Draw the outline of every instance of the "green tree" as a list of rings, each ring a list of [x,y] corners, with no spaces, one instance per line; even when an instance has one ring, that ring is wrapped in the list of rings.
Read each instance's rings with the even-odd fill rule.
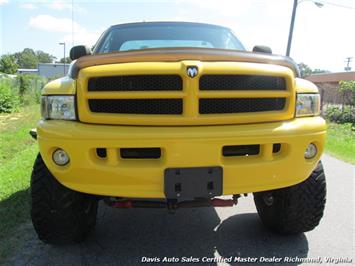
[[[301,77],[304,78],[312,74],[312,69],[307,65],[303,63],[299,63],[298,66],[300,70]]]
[[[55,56],[51,55],[48,53],[46,53],[40,50],[38,50],[37,52],[36,50],[36,55],[39,63],[52,63],[56,58]]]
[[[25,48],[22,52],[15,53],[14,55],[16,59],[16,63],[18,64],[19,68],[27,68],[32,69],[37,68],[38,63],[38,59],[34,50],[29,48]]]
[[[0,61],[0,72],[2,72],[8,74],[14,74],[17,72],[18,66],[15,61],[15,57],[12,55],[8,55],[10,54],[1,56]]]
[[[330,73],[330,71],[321,69],[314,69],[314,70],[306,64],[304,63],[299,63],[298,66],[300,70],[301,77],[304,78],[313,74],[328,73]]]
[[[65,63],[70,64],[72,61],[70,57],[66,57],[65,59]],[[59,62],[62,63],[64,63],[64,58],[61,58]]]
[[[343,103],[349,104],[354,107],[355,103],[355,80],[350,80],[344,81],[346,80],[342,80],[340,81],[339,82],[339,90],[342,94],[344,99]]]
[[[21,68],[28,68],[33,69],[38,67],[38,63],[52,63],[56,58],[56,57],[40,50],[36,51],[30,48],[25,48],[22,52],[18,52],[14,54],[14,56],[16,60],[17,65]]]
[[[313,71],[312,69],[312,74],[317,74],[326,73],[330,73],[330,71],[321,69],[314,69]]]

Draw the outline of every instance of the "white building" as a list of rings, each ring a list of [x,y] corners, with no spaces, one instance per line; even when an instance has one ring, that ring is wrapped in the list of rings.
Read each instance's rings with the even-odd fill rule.
[[[67,73],[69,66],[69,64],[57,63],[39,63],[38,66],[38,73],[39,75],[47,78],[60,77],[65,76]]]
[[[38,74],[38,69],[18,69],[17,72],[19,74]]]
[[[65,64],[65,70],[64,68],[64,64],[62,63],[39,63],[37,69],[18,69],[17,72],[19,74],[37,74],[44,77],[49,78],[58,78],[66,75],[69,67],[69,64]]]

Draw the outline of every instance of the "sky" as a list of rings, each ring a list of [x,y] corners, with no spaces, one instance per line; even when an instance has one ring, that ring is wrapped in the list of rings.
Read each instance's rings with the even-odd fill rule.
[[[231,28],[247,49],[251,51],[254,45],[265,45],[270,46],[275,54],[285,54],[292,10],[293,0],[144,0],[118,1],[108,0],[103,1],[95,0],[34,0],[30,1],[10,0],[0,0],[0,54],[14,53],[22,50],[27,47],[36,50],[42,50],[54,55],[59,59],[63,57],[63,48],[58,42],[66,42],[67,57],[71,46],[82,44],[93,45],[103,31],[111,25],[130,22],[153,21],[181,21],[200,22],[216,24]],[[344,71],[346,57],[353,57],[352,67],[355,71],[355,0],[300,0],[297,11],[291,51],[291,56],[297,63],[304,62],[313,69],[323,69],[335,72]],[[319,8],[314,2],[321,2],[324,6]]]

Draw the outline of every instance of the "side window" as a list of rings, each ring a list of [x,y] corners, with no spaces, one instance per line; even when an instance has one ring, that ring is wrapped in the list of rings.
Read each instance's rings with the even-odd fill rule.
[[[112,43],[113,39],[112,32],[110,32],[106,38],[103,44],[101,49],[101,53],[108,53],[112,51]]]

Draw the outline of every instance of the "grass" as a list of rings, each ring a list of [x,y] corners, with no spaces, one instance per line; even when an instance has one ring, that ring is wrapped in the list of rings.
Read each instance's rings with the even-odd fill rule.
[[[349,124],[340,124],[330,123],[328,129],[327,133],[326,150],[327,153],[335,157],[350,163],[355,164],[355,129],[353,125]]]
[[[35,127],[39,118],[39,106],[35,105],[28,107],[22,108],[19,113],[9,114],[0,114],[0,218],[0,260],[11,251],[13,242],[8,239],[19,225],[29,220],[29,185],[32,166],[38,150],[36,142],[32,139],[28,133],[31,128]]]
[[[29,146],[33,145],[35,142],[29,135],[29,130],[35,127],[40,117],[38,104],[33,106],[22,108],[19,113],[9,114],[0,114],[0,134],[1,132],[0,141],[0,166],[11,160],[18,155],[18,153],[22,151]]]

